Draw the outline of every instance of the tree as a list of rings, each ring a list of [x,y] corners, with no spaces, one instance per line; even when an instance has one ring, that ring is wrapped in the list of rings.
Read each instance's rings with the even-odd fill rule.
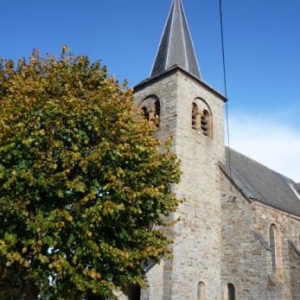
[[[42,299],[81,300],[87,295],[98,295],[102,299],[114,299],[113,290],[126,290],[128,283],[143,284],[143,263],[150,259],[156,261],[168,253],[168,246],[171,241],[166,233],[168,227],[167,216],[176,209],[178,201],[172,192],[172,185],[179,181],[179,167],[175,156],[167,145],[160,143],[153,135],[155,127],[142,118],[140,112],[133,104],[132,90],[118,83],[99,62],[91,63],[87,57],[68,54],[64,50],[59,59],[49,56],[42,58],[36,50],[28,60],[21,58],[15,66],[12,60],[1,60],[0,65],[0,226],[0,282],[11,299],[36,299],[38,293]]]

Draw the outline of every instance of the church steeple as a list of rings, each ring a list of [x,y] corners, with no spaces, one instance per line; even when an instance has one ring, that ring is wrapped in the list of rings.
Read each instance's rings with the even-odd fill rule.
[[[189,300],[206,298],[205,292],[212,299],[219,300],[223,299],[224,281],[221,272],[222,244],[223,238],[221,230],[222,205],[228,195],[227,190],[231,182],[221,176],[219,162],[225,162],[224,129],[224,104],[226,100],[223,96],[201,80],[196,57],[181,0],[173,0],[150,77],[144,80],[134,87],[134,101],[136,106],[150,123],[156,126],[155,137],[163,141],[171,140],[171,149],[177,156],[180,161],[181,179],[172,189],[179,199],[186,199],[177,208],[176,213],[172,214],[168,220],[177,220],[170,231],[170,236],[175,239],[172,245],[172,257],[163,258],[163,263],[155,265],[146,273],[148,289],[141,291],[141,299],[158,300],[176,300],[180,299]],[[203,243],[203,238],[210,236],[207,242]]]
[[[201,79],[200,71],[198,65],[194,49],[185,14],[181,1],[182,0],[173,0],[173,1],[160,43],[151,73],[150,78],[154,77],[163,73],[172,67],[177,65],[192,75],[200,79]]]

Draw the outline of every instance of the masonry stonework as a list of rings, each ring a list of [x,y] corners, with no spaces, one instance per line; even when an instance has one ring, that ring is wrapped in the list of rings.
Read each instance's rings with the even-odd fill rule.
[[[218,162],[224,160],[225,153],[224,146],[223,110],[224,98],[203,83],[180,70],[177,70],[166,75],[160,80],[145,84],[141,87],[136,88],[135,95],[136,105],[140,107],[149,96],[154,95],[160,100],[161,111],[160,124],[157,134],[160,138],[166,138],[172,135],[173,149],[181,162],[182,180],[174,189],[178,197],[186,200],[179,207],[174,217],[180,220],[174,228],[173,232],[175,239],[173,246],[173,259],[164,262],[163,275],[164,284],[162,288],[163,299],[158,297],[161,292],[157,287],[155,296],[150,293],[150,299],[178,300],[183,299],[196,299],[198,282],[202,281],[207,285],[206,289],[211,299],[221,299],[221,287],[215,288],[220,285],[221,261],[221,223],[219,171]],[[192,129],[191,120],[192,104],[195,99],[200,99],[206,102],[210,110],[212,119],[212,133],[210,138]]]
[[[222,284],[224,285],[231,281],[236,287],[236,298],[246,300],[262,299],[279,300],[300,300],[300,262],[299,258],[291,248],[288,242],[290,239],[296,243],[299,239],[300,225],[300,218],[292,215],[278,211],[259,203],[250,202],[232,183],[223,173],[221,177],[222,201],[222,271]],[[272,251],[268,249],[270,245],[269,230],[271,224],[277,224],[280,230],[283,271],[281,277],[274,273],[272,266]]]
[[[275,300],[300,300],[300,258],[291,247],[290,241],[299,248],[300,217],[270,207],[264,204],[250,200],[236,184],[230,174],[219,165],[225,163],[224,128],[224,98],[208,86],[179,68],[175,68],[162,76],[142,83],[135,90],[135,102],[138,107],[142,107],[144,101],[153,96],[160,100],[160,124],[156,134],[161,140],[172,136],[172,148],[181,160],[182,181],[173,189],[179,198],[185,199],[173,217],[180,220],[173,229],[175,241],[172,247],[173,259],[163,260],[161,264],[152,268],[147,274],[148,289],[142,290],[141,300],[188,300],[197,299],[199,282],[205,283],[207,299],[220,300],[230,300],[226,287],[231,283],[235,289],[235,299],[250,300],[266,299]],[[206,103],[211,113],[212,129],[211,136],[206,136],[192,129],[192,105],[196,98]],[[273,253],[270,243],[270,227],[273,223],[279,228],[282,266],[278,272],[274,272],[272,262]]]
[[[150,77],[134,87],[134,97],[136,106],[150,112],[153,120],[153,101],[159,101],[159,117],[159,125],[155,134],[161,140],[172,139],[172,149],[180,160],[182,175],[180,183],[172,188],[178,197],[184,199],[172,217],[178,221],[171,231],[175,241],[172,246],[173,259],[162,259],[160,264],[148,267],[145,273],[147,285],[138,298],[128,298],[131,300],[300,300],[300,185],[231,149],[227,149],[224,144],[224,97],[202,81],[181,1],[173,0],[170,12]],[[123,294],[119,299],[128,299]]]

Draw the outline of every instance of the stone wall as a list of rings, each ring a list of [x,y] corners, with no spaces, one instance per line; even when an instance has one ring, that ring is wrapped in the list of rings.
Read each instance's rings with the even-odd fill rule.
[[[291,281],[291,293],[292,299],[299,300],[300,298],[300,259],[299,254],[297,255],[294,250],[290,246],[288,254],[289,256],[290,267],[289,269]]]
[[[298,245],[300,230],[300,219],[295,217],[292,215],[264,206],[260,204],[255,204],[253,208],[254,229],[260,232],[267,241],[269,238],[269,229],[271,224],[275,224],[278,228],[280,233],[280,240],[282,256],[282,270],[281,274],[277,275],[272,272],[272,256],[270,251],[267,258],[268,267],[267,271],[277,277],[278,281],[277,287],[282,293],[281,299],[287,300],[288,299],[299,300],[300,298],[299,288],[300,278],[300,268],[299,270],[300,257],[296,255],[294,251],[289,244],[289,240]]]
[[[165,261],[163,272],[163,298],[158,298],[159,290],[155,291],[156,295],[150,294],[150,300],[156,300],[160,299],[167,300],[195,300],[197,296],[197,288],[199,281],[204,282],[209,299],[216,300],[221,299],[220,273],[221,269],[221,256],[220,223],[221,217],[219,172],[218,161],[224,161],[224,135],[223,98],[207,86],[189,76],[184,72],[177,70],[166,75],[158,80],[147,83],[136,89],[135,94],[136,104],[141,107],[143,100],[152,95],[159,98],[161,106],[160,128],[156,134],[163,139],[168,136],[172,136],[174,150],[181,161],[182,178],[180,183],[174,189],[178,197],[185,199],[174,216],[180,220],[174,228],[175,241],[173,247],[173,259]],[[192,130],[192,104],[195,99],[205,102],[211,114],[212,123],[210,136],[203,135],[201,131]]]
[[[169,101],[169,99],[176,99],[177,83],[176,75],[175,77],[168,77],[158,81],[153,81],[149,84],[146,84],[141,87],[136,89],[134,96],[136,106],[141,108],[149,97],[153,97],[158,98],[160,102],[160,115],[159,119],[160,123],[158,130],[157,128],[156,136],[165,141],[168,137],[172,137],[174,143],[174,136],[176,136],[176,115],[177,117],[176,104],[174,101]],[[164,299],[163,294],[172,294],[169,289],[170,285],[165,283],[170,281],[172,277],[172,264],[166,261],[153,267],[147,274],[147,278],[149,286],[148,288],[142,291],[142,299],[146,300],[146,295],[148,295],[148,300],[159,300]],[[173,145],[173,149],[175,152],[175,142]]]
[[[164,261],[161,261],[161,263],[156,265],[147,271],[146,279],[147,287],[141,290],[141,300],[158,299],[162,299],[163,297],[163,288],[164,280],[163,282],[164,266]]]
[[[290,240],[296,243],[299,239],[300,227],[300,220],[290,215],[255,202],[249,202],[233,185],[225,175],[221,175],[222,197],[222,282],[224,286],[229,282],[234,283],[236,290],[236,299],[251,300],[262,300],[266,299],[275,300],[300,300],[299,288],[300,276],[300,258],[291,247],[288,242]],[[274,272],[272,261],[273,250],[271,251],[269,232],[271,224],[275,224],[279,228],[280,234],[280,242],[282,261],[282,270],[279,272]]]
[[[141,107],[150,96],[160,100],[160,125],[155,135],[162,139],[172,136],[172,148],[181,161],[182,181],[173,189],[178,197],[185,199],[173,217],[179,220],[173,231],[175,239],[173,246],[173,258],[153,267],[147,274],[149,288],[142,291],[141,300],[196,300],[198,284],[205,285],[206,299],[217,300],[228,299],[227,284],[233,284],[235,291],[235,299],[250,300],[300,300],[300,258],[291,244],[299,250],[300,220],[293,216],[249,200],[235,186],[219,167],[219,162],[224,160],[224,129],[223,98],[209,87],[188,75],[178,68],[161,77],[142,84],[135,91],[136,106]],[[199,130],[192,130],[192,109],[193,101],[209,109],[211,120],[211,133],[207,137]],[[270,244],[270,227],[273,223],[278,228],[282,265],[274,271],[272,246]]]

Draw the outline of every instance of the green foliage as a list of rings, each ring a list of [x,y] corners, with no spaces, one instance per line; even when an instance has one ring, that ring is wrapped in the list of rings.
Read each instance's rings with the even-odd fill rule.
[[[168,225],[165,217],[175,210],[178,203],[171,190],[171,185],[179,181],[179,168],[174,155],[153,136],[154,126],[145,121],[133,104],[132,91],[109,76],[106,68],[101,66],[99,62],[91,63],[87,57],[68,54],[65,49],[59,59],[49,56],[42,59],[36,50],[29,60],[21,59],[16,66],[9,60],[0,60],[0,225],[0,285],[7,287],[7,293],[24,293],[24,287],[34,284],[43,298],[61,300],[82,300],[86,294],[98,294],[104,299],[114,299],[113,290],[125,290],[129,283],[143,284],[141,264],[149,259],[157,261],[168,252],[169,239],[166,234]],[[17,277],[21,287],[11,287],[17,282]],[[149,224],[159,225],[153,231]],[[26,299],[34,299],[28,294]]]

